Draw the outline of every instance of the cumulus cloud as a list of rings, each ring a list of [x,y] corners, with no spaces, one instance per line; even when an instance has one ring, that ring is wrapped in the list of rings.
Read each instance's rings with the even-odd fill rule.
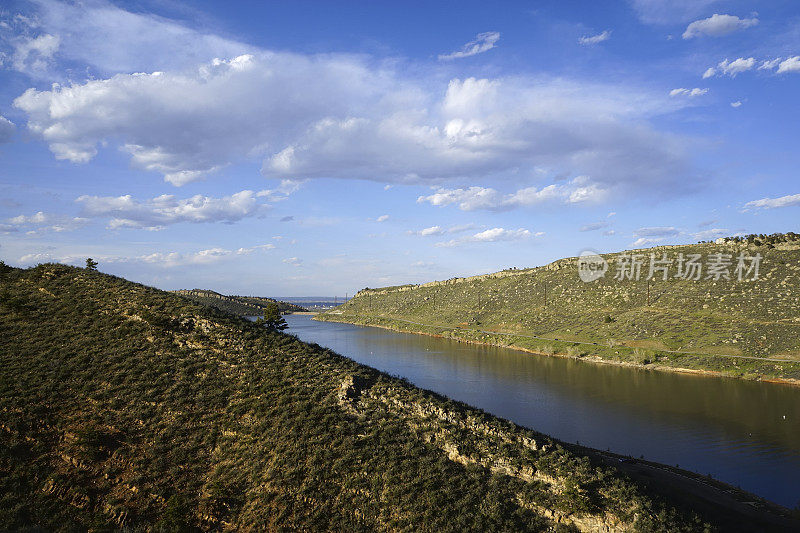
[[[584,177],[579,177],[564,185],[553,184],[540,188],[532,187],[524,188],[509,194],[503,194],[495,189],[475,186],[467,188],[451,189],[441,188],[431,195],[417,197],[417,203],[429,203],[434,206],[442,206],[456,205],[460,210],[469,211],[482,209],[489,210],[504,210],[541,204],[552,201],[563,203],[574,204],[586,202],[599,202],[605,199],[608,191]]]
[[[728,75],[732,77],[742,72],[753,69],[757,62],[755,58],[739,58],[731,62],[727,60],[720,63],[715,67],[711,67],[705,71],[702,78],[708,78],[718,74],[721,75]],[[762,60],[756,70],[774,70],[779,74],[790,72],[800,72],[800,56],[795,56],[784,59],[779,57],[778,58]]]
[[[233,251],[221,248],[211,248],[192,253],[184,253],[172,252],[168,253],[158,252],[134,258],[121,258],[116,261],[121,262],[140,262],[152,264],[156,264],[167,267],[171,267],[191,265],[199,265],[217,262],[221,259],[236,254]]]
[[[135,200],[131,195],[114,197],[82,196],[75,200],[82,205],[84,217],[112,217],[108,227],[115,229],[123,227],[157,229],[165,226],[182,222],[198,223],[211,222],[234,222],[250,216],[261,214],[268,208],[268,204],[260,203],[257,198],[273,191],[263,191],[256,193],[250,190],[245,190],[229,196],[219,198],[197,195],[182,200],[172,195],[163,195],[144,201]]]
[[[604,88],[553,80],[508,79],[494,80],[469,78],[450,82],[444,99],[424,113],[404,111],[386,117],[320,121],[299,140],[265,162],[264,174],[294,177],[332,177],[374,179],[401,182],[492,177],[521,170],[550,169],[553,175],[566,173],[590,175],[595,181],[624,182],[626,187],[653,185],[687,172],[682,142],[654,131],[640,119],[659,112],[650,106],[656,101],[633,97],[633,108],[617,100],[619,93],[611,94]],[[438,119],[431,121],[434,110],[438,110]],[[673,167],[673,172],[668,174],[665,167]],[[661,109],[670,105],[660,102]]]
[[[436,236],[443,235],[446,230],[440,226],[436,225],[417,231],[410,233],[422,236]]]
[[[302,264],[303,260],[296,257],[289,257],[291,258],[286,258],[282,260],[283,263],[288,264],[295,267],[300,267]]]
[[[629,246],[633,248],[643,248],[655,244],[662,242],[665,239],[662,237],[640,237],[631,243]]]
[[[684,88],[677,88],[670,91],[669,95],[672,97],[679,96],[685,96],[694,97],[703,95],[708,92],[708,88],[694,88],[690,89]]]
[[[730,106],[734,108],[738,108],[741,107],[742,103],[741,101],[735,101],[730,103]]]
[[[15,130],[15,125],[11,121],[0,115],[0,143],[8,142],[11,138]]]
[[[53,58],[59,47],[60,43],[60,37],[46,33],[30,38],[22,38],[15,41],[13,54],[11,60],[11,64],[14,69],[22,72],[37,75],[44,73],[50,68],[53,63]]]
[[[380,222],[378,223],[384,222],[390,218],[390,217],[387,213],[376,218],[376,222]]]
[[[30,235],[34,235],[47,232],[55,232],[57,233],[71,231],[82,228],[88,224],[90,220],[86,218],[47,213],[40,211],[32,215],[20,215],[7,219],[4,225],[5,229],[4,233],[23,231]]]
[[[593,45],[605,41],[609,39],[611,35],[611,30],[605,30],[599,34],[591,36],[583,36],[579,38],[578,42],[582,45]]]
[[[473,234],[469,236],[444,242],[435,243],[436,247],[453,247],[468,243],[478,243],[507,241],[516,241],[529,238],[533,235],[529,230],[522,228],[514,230],[508,230],[501,227],[497,227]],[[544,235],[544,232],[537,232],[534,236],[539,236]]]
[[[768,209],[784,207],[796,206],[800,205],[800,194],[795,194],[774,198],[765,197],[761,199],[748,202],[744,205],[744,209]]]
[[[725,75],[733,77],[743,72],[753,69],[756,64],[756,61],[754,57],[746,58],[741,57],[731,61],[726,59],[721,62],[715,67],[710,67],[704,72],[703,77],[705,79],[718,75]]]
[[[754,17],[749,19],[742,19],[736,16],[724,14],[715,14],[708,18],[695,21],[690,24],[682,35],[683,39],[689,39],[703,35],[715,37],[725,36],[734,32],[754,26],[758,24],[758,19]]]
[[[66,2],[55,0],[35,0],[31,17],[17,16],[7,22],[8,26],[16,30],[16,34],[8,37],[12,67],[34,76],[58,79],[58,74],[51,66],[56,56],[67,61],[91,66],[93,72],[101,75],[171,69],[181,69],[209,61],[216,57],[233,57],[247,53],[252,47],[232,40],[200,32],[159,16],[126,11],[105,0],[93,0],[89,2]]]
[[[777,71],[778,73],[795,72],[800,72],[800,56],[795,56],[782,61],[779,65]]]
[[[453,234],[471,230],[475,228],[475,224],[462,224],[460,225],[453,225],[447,228],[437,225],[415,231],[409,231],[408,234],[426,237],[427,236],[439,236],[447,234]]]
[[[250,247],[241,247],[235,251],[237,255],[248,255],[256,251],[262,251],[276,249],[275,245],[271,244],[265,244],[261,245],[258,245]]]
[[[275,247],[270,244],[232,250],[219,247],[190,252],[155,252],[133,256],[122,256],[95,254],[71,254],[37,253],[27,254],[20,257],[19,262],[25,265],[47,262],[57,262],[69,264],[82,264],[87,256],[90,255],[101,263],[124,264],[143,264],[168,268],[204,265],[216,263],[224,259],[261,250],[269,250]]]
[[[698,240],[713,240],[717,238],[725,236],[730,235],[730,230],[726,229],[718,228],[703,230],[698,232],[692,233],[693,237]]]
[[[500,39],[500,32],[485,32],[477,35],[475,39],[467,43],[458,51],[447,54],[438,55],[439,60],[449,60],[473,56],[487,51],[495,47],[496,42]]]
[[[527,181],[529,176],[589,176],[598,187],[651,192],[676,192],[696,181],[685,141],[656,129],[650,119],[686,104],[631,87],[556,78],[525,76],[491,79],[453,79],[444,86],[368,57],[337,54],[307,55],[242,48],[175,27],[158,27],[165,35],[160,54],[195,58],[194,66],[155,61],[165,68],[147,73],[122,73],[61,85],[46,90],[30,89],[15,100],[15,106],[26,114],[28,131],[46,141],[56,158],[79,163],[91,160],[102,146],[118,147],[130,156],[133,167],[162,174],[168,182],[179,185],[204,178],[232,163],[252,158],[263,158],[262,172],[266,177],[296,179],[331,177],[419,183],[465,182],[510,177]],[[77,35],[109,36],[103,47],[125,55],[118,61],[105,58],[109,71],[126,62],[129,52],[115,36],[115,24],[123,25],[122,36],[135,27],[154,48],[158,33],[144,28],[145,21],[108,4],[102,17],[83,4],[54,4],[55,12],[64,11],[75,31],[61,33],[60,56],[75,48]],[[198,53],[188,53],[182,43],[197,39]],[[211,52],[230,59],[204,59]],[[49,19],[43,25],[48,32],[55,23]]]

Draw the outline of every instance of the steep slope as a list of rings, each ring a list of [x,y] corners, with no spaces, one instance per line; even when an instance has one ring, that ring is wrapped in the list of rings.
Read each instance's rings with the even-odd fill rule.
[[[353,531],[382,530],[659,530],[664,531],[703,530],[702,520],[747,529],[776,518],[765,511],[754,519],[701,506],[702,518],[631,480],[588,450],[572,451],[545,436],[421,390],[316,346],[174,295],[103,274],[50,263],[22,271],[0,266],[0,529],[44,528],[61,530],[122,528],[167,530],[296,529]]]
[[[577,258],[563,259],[542,267],[414,285],[360,290],[352,300],[318,319],[349,322],[452,337],[468,341],[507,345],[540,353],[585,357],[625,363],[717,371],[736,376],[778,378],[790,381],[800,378],[800,240],[773,244],[740,242],[663,247],[602,255],[609,267],[604,277],[585,283],[578,274]],[[702,269],[698,280],[677,278],[680,257],[682,273],[687,273],[686,260],[697,255]],[[719,256],[726,269],[717,276],[712,265]],[[748,269],[759,255],[758,276]],[[657,269],[648,280],[652,260],[655,267],[667,265],[666,271]],[[736,269],[740,255],[744,258],[741,280]],[[637,280],[629,266],[638,262],[640,273]]]

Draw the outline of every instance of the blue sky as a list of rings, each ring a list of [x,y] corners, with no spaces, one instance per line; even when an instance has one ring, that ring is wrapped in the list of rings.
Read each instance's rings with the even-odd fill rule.
[[[793,1],[635,0],[615,2],[331,2],[13,1],[0,8],[0,260],[22,267],[50,260],[81,264],[88,255],[99,260],[101,270],[166,289],[204,287],[230,293],[272,295],[344,295],[364,287],[425,281],[542,264],[589,249],[605,252],[652,245],[686,243],[740,233],[796,231],[800,204],[798,132],[800,128],[800,9]]]

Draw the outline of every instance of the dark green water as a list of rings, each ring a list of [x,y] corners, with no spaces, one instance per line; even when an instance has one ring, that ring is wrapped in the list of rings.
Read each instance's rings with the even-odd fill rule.
[[[310,316],[288,315],[289,331],[305,341],[318,343],[363,364],[409,379],[413,384],[470,404],[556,438],[673,465],[710,475],[792,508],[800,502],[800,387],[649,371],[527,354],[503,348],[474,346],[437,338],[345,324],[312,321]]]

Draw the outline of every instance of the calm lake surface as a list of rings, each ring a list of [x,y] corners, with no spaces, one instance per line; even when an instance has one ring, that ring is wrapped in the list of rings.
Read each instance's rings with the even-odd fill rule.
[[[508,349],[464,344],[449,340],[354,325],[314,321],[308,315],[288,315],[289,331],[304,341],[318,343],[354,360],[380,370],[407,378],[417,386],[448,396],[559,439],[673,465],[718,478],[791,508],[800,502],[800,387],[640,370],[523,353]]]

